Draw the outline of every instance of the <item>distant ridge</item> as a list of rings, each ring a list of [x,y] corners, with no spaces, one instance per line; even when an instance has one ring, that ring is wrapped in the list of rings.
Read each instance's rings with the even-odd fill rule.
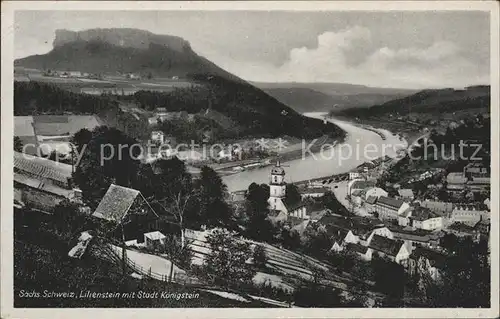
[[[360,117],[375,116],[382,116],[386,114],[393,114],[406,115],[410,113],[440,113],[461,111],[472,109],[489,111],[490,107],[490,85],[479,85],[467,87],[463,89],[454,89],[450,88],[444,89],[431,89],[423,90],[411,95],[367,108],[356,108],[337,112],[343,115]]]

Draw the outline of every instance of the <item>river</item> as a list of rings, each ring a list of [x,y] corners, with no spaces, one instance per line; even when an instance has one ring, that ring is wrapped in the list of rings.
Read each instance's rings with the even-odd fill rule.
[[[290,183],[308,179],[331,175],[344,173],[367,161],[386,155],[392,157],[396,156],[397,149],[407,147],[406,141],[401,141],[399,137],[386,130],[380,129],[376,129],[385,136],[385,140],[378,134],[372,131],[364,129],[356,125],[349,122],[330,118],[330,121],[337,125],[347,133],[346,138],[343,143],[327,148],[322,152],[311,155],[295,160],[287,162],[283,165],[286,172],[285,180]],[[271,166],[256,169],[245,171],[232,175],[224,176],[223,180],[228,187],[228,191],[233,191],[247,189],[252,182],[261,183],[269,183]],[[304,115],[314,118],[322,119],[326,113],[318,112],[312,113],[304,113]],[[307,147],[308,143],[304,143],[305,146],[303,152],[307,154]]]

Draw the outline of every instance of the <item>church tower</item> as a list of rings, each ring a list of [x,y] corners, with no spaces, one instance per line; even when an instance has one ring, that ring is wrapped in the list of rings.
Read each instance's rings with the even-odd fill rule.
[[[279,159],[276,164],[271,171],[270,190],[269,203],[271,210],[277,210],[282,211],[286,209],[283,202],[286,192],[286,184],[284,180],[285,173],[284,169],[280,165]]]

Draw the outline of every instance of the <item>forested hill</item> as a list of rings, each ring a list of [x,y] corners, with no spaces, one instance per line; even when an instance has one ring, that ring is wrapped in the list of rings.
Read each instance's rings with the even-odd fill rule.
[[[450,113],[471,110],[489,112],[490,106],[490,86],[471,86],[462,90],[450,89],[424,90],[417,93],[400,99],[396,99],[382,104],[373,106],[369,108],[363,108],[351,109],[338,112],[332,112],[332,114],[338,114],[356,117],[383,116],[390,114],[402,115],[415,114],[431,114]]]
[[[236,82],[215,76],[208,78],[197,76],[197,81],[202,85],[179,89],[166,93],[162,92],[140,91],[131,96],[122,98],[134,103],[147,110],[153,110],[158,107],[164,107],[169,111],[185,111],[191,114],[205,114],[208,110],[212,110],[228,121],[235,123],[235,127],[227,128],[213,120],[200,123],[199,130],[212,129],[218,129],[220,136],[231,137],[265,136],[274,137],[285,135],[307,139],[319,137],[326,134],[332,137],[339,137],[343,135],[343,131],[332,123],[325,124],[321,121],[303,116],[275,100],[264,93],[243,82]],[[45,114],[61,114],[67,112],[75,114],[100,114],[118,110],[119,101],[117,97],[101,96],[94,96],[70,92],[52,84],[33,82],[14,82],[14,112],[16,116],[22,115]]]

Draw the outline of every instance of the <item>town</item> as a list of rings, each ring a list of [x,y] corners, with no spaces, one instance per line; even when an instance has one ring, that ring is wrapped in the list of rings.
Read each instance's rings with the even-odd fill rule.
[[[456,35],[476,26],[463,16],[464,25],[446,20],[429,11],[429,19],[414,19],[399,12],[386,16],[387,28],[352,25],[345,13],[311,15],[307,12],[281,13],[298,24],[289,31],[272,26],[282,15],[254,13],[260,20],[247,25],[238,11],[214,16],[204,13],[219,28],[201,36],[203,18],[187,10],[185,19],[146,12],[134,21],[144,29],[126,28],[140,12],[115,13],[120,22],[107,24],[95,12],[83,13],[74,22],[56,11],[42,21],[58,21],[57,27],[35,29],[20,21],[15,26],[16,42],[23,43],[13,62],[13,196],[13,307],[17,308],[492,308],[491,253],[495,251],[495,173],[492,132],[490,77],[481,61],[458,49],[472,46]],[[434,25],[443,28],[441,36],[450,41],[438,41],[422,30]],[[485,47],[489,28],[478,30],[478,43],[471,52]],[[32,48],[34,31],[44,33],[40,48]],[[24,15],[26,21],[47,13],[35,11]],[[267,31],[276,29],[282,38],[270,39]],[[453,69],[445,66],[454,59]]]

